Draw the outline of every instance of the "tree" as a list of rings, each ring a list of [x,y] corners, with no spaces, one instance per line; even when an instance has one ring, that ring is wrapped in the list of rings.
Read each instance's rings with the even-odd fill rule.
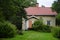
[[[25,8],[31,6],[33,6],[37,3],[35,1],[29,0],[18,0],[14,1],[15,5],[19,7],[19,10],[17,14],[18,18],[17,16],[18,19],[16,19],[20,21],[17,21],[17,26],[19,27],[17,27],[20,31],[22,28],[22,18],[26,18],[26,13],[24,9]],[[31,2],[32,2],[32,3],[31,4]]]
[[[36,1],[35,3],[35,0],[34,1],[32,0],[0,0],[0,12],[1,18],[0,19],[4,20],[8,21],[7,20],[15,24],[20,31],[22,28],[22,19],[23,17],[26,18],[26,13],[24,9],[25,7],[29,7],[30,6],[35,5]],[[14,19],[14,20],[13,21],[13,19]],[[14,23],[14,21],[15,21],[15,22]]]
[[[59,25],[60,25],[60,15],[59,13],[56,17],[56,24]]]
[[[57,1],[60,3],[60,0]]]
[[[52,4],[52,10],[57,12],[58,14],[56,18],[56,24],[59,25],[60,25],[60,0],[56,1]]]
[[[54,3],[52,5],[52,10],[57,11],[55,12],[60,13],[60,1],[58,0],[59,1],[54,1]]]

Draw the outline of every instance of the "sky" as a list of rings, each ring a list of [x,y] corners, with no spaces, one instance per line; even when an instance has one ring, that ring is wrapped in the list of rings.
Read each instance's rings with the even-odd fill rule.
[[[46,7],[51,7],[53,2],[57,0],[37,0],[37,3],[39,3],[39,6],[44,5]]]

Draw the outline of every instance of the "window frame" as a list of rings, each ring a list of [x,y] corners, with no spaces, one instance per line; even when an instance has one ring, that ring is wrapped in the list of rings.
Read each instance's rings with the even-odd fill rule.
[[[51,25],[51,21],[49,20],[47,20],[47,25],[51,26],[49,25]]]

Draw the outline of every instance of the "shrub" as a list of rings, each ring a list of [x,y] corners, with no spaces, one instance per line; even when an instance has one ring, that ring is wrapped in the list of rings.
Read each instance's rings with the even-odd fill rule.
[[[51,32],[51,26],[45,25],[42,26],[42,31],[45,32]]]
[[[33,26],[32,26],[34,30],[40,31],[42,28],[43,22],[40,20],[38,20],[34,22]]]
[[[44,25],[42,20],[38,20],[36,21],[35,21],[33,25],[33,29],[36,31],[48,32],[51,32],[51,27],[47,25]]]
[[[54,27],[53,29],[52,27],[52,32],[53,36],[59,39],[60,37],[60,27]]]
[[[14,25],[9,22],[0,22],[0,38],[3,38],[14,37],[16,33],[16,29],[15,25]]]

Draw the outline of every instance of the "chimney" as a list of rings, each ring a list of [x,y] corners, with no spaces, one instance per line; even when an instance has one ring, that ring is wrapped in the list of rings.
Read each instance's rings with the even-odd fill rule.
[[[42,5],[43,8],[46,8],[44,7],[46,6]]]
[[[39,7],[39,3],[36,3],[36,7]]]

